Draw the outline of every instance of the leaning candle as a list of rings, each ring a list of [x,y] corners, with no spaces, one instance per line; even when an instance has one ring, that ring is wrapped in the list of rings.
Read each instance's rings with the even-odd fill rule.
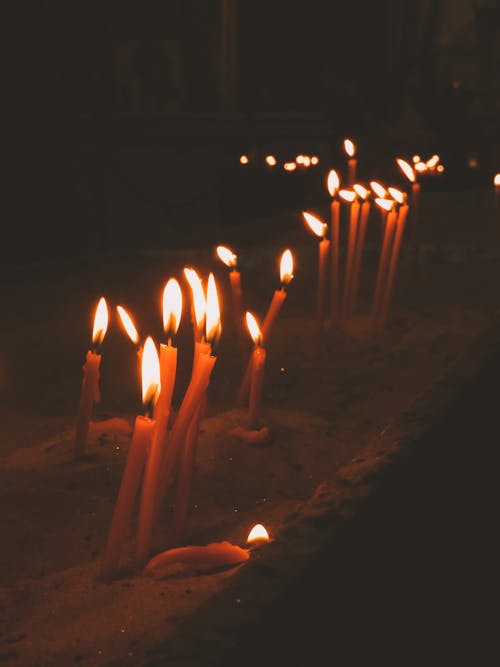
[[[379,261],[376,279],[373,301],[371,319],[371,328],[373,333],[376,327],[378,320],[385,282],[388,259],[390,255],[390,251],[397,214],[394,208],[395,201],[378,197],[375,201],[378,206],[388,211],[383,240]]]
[[[246,323],[254,344],[254,349],[252,354],[251,365],[250,395],[248,420],[250,429],[257,429],[259,425],[262,397],[262,391],[263,379],[266,356],[266,352],[262,345],[262,336],[261,329],[256,319],[253,314],[247,311],[246,314]]]
[[[354,143],[349,139],[345,139],[343,143],[344,151],[348,158],[348,176],[347,181],[349,185],[353,185],[356,180],[357,165],[357,161],[355,157],[356,151],[356,147]]]
[[[231,292],[233,319],[236,332],[240,346],[240,351],[243,355],[246,351],[246,347],[243,340],[242,323],[243,314],[242,303],[242,293],[240,272],[237,269],[237,255],[228,248],[224,246],[218,246],[216,250],[219,259],[230,269],[229,273],[229,277]]]
[[[353,274],[348,306],[348,317],[356,312],[358,299],[359,283],[365,238],[366,234],[366,228],[371,205],[369,198],[369,191],[360,184],[355,184],[353,187],[362,201],[360,212],[358,230],[355,245],[353,264]]]
[[[329,226],[312,214],[303,210],[302,215],[309,228],[319,239],[318,248],[318,262],[317,285],[317,324],[320,335],[324,326],[326,303],[326,288],[327,266],[330,242],[326,238],[326,233]]]
[[[330,217],[331,264],[330,265],[331,278],[330,283],[330,313],[332,327],[337,323],[339,314],[339,238],[340,240],[339,227],[340,203],[337,196],[340,182],[337,172],[332,169],[329,173],[327,179],[327,188],[331,198]]]
[[[99,402],[100,398],[99,385],[99,372],[101,360],[99,350],[107,330],[109,316],[106,302],[103,296],[99,301],[95,312],[92,339],[93,349],[87,352],[86,361],[83,367],[84,372],[80,396],[79,410],[77,417],[75,431],[74,454],[75,458],[80,458],[85,452],[92,410],[94,402]]]
[[[416,174],[420,162],[417,162],[414,169],[408,162],[398,157],[396,161],[400,169],[412,185],[411,210],[412,210],[411,219],[412,247],[412,252],[413,256],[412,261],[414,270],[418,269],[419,257],[420,233],[420,184],[417,179]]]
[[[349,204],[349,219],[347,247],[344,281],[343,299],[342,306],[342,319],[345,320],[348,318],[348,312],[349,298],[352,282],[354,260],[355,246],[356,242],[358,221],[360,209],[360,205],[355,191],[346,189],[339,192],[339,197],[345,202]]]
[[[153,340],[148,336],[144,345],[141,362],[142,368],[142,386],[143,402],[146,407],[146,416],[138,415],[135,421],[133,433],[121,482],[112,518],[106,546],[101,562],[100,575],[102,579],[109,579],[114,577],[117,573],[124,542],[128,531],[134,504],[141,480],[143,468],[154,432],[155,422],[151,417],[149,406],[154,403],[158,393],[160,380],[159,358]]]
[[[275,291],[272,299],[262,324],[262,338],[265,344],[268,344],[273,327],[279,312],[287,296],[286,288],[293,277],[293,257],[290,250],[286,249],[282,254],[280,262],[280,274],[281,288]],[[251,358],[250,356],[237,396],[237,405],[241,407],[245,404],[249,392],[251,371]]]

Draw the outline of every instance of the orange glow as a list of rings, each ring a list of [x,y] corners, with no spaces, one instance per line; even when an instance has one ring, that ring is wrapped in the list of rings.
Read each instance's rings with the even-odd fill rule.
[[[185,276],[190,286],[192,291],[193,305],[195,318],[198,329],[202,330],[205,318],[207,306],[201,281],[195,270],[191,268],[185,268],[184,271]]]
[[[262,341],[262,334],[261,329],[255,317],[251,312],[247,311],[245,316],[246,318],[246,323],[251,337],[255,345],[260,345]]]
[[[328,225],[312,214],[307,212],[301,212],[307,224],[313,233],[319,237],[324,238],[328,227]]]
[[[94,345],[98,345],[102,344],[105,335],[108,327],[109,316],[106,302],[103,296],[98,303],[95,313],[93,326],[92,341]]]
[[[247,544],[253,544],[263,542],[268,542],[270,538],[268,532],[265,527],[261,524],[256,524],[251,530],[248,535],[247,540]]]
[[[243,154],[242,156],[241,154],[239,161],[240,159],[240,164],[245,165],[246,165],[249,163],[249,159],[247,155]]]
[[[285,162],[283,166],[285,171],[291,172],[296,170],[297,166],[295,162]]]
[[[386,211],[390,211],[393,207],[394,205],[394,201],[387,199],[379,198],[375,198],[375,202],[378,206]]]
[[[500,172],[494,176],[493,183],[495,187],[500,187]]]
[[[344,150],[347,156],[352,158],[355,155],[356,151],[356,147],[354,143],[349,139],[345,139],[343,144],[344,146]]]
[[[397,203],[402,204],[404,201],[404,193],[397,189],[393,187],[388,187],[388,191],[391,196]]]
[[[221,322],[219,301],[217,291],[215,280],[213,273],[210,273],[207,285],[206,310],[206,340],[213,344],[217,342],[221,333]]]
[[[265,161],[267,165],[273,167],[275,166],[277,162],[275,156],[270,154],[265,157]]]
[[[311,165],[315,166],[319,164],[319,158],[317,156],[313,156],[309,159],[311,160]]]
[[[142,374],[142,392],[143,402],[145,405],[151,402],[155,402],[159,394],[160,388],[160,365],[157,350],[154,342],[152,338],[148,336],[143,347],[141,376]]]
[[[280,279],[282,284],[285,285],[289,284],[293,277],[293,256],[290,250],[286,249],[282,254],[280,262]]]
[[[182,294],[180,286],[176,279],[169,279],[164,288],[162,302],[163,324],[164,331],[169,338],[177,333],[180,322],[182,311]]]
[[[133,343],[137,344],[139,340],[139,335],[136,328],[134,323],[127,311],[120,305],[118,305],[117,308],[120,320],[125,331],[128,336]]]
[[[231,268],[235,267],[237,263],[237,255],[228,248],[223,246],[218,246],[216,250],[218,256],[225,265]]]
[[[332,198],[336,195],[340,185],[340,180],[338,175],[336,171],[333,169],[329,171],[327,178],[327,188],[329,193]]]
[[[386,188],[376,181],[370,181],[370,186],[372,190],[378,197],[383,198],[387,195],[387,191]]]
[[[353,190],[341,189],[339,192],[339,197],[344,201],[348,203],[353,203],[356,198],[356,192]]]
[[[416,179],[414,170],[410,164],[401,158],[397,158],[396,161],[401,170],[410,182],[415,183]]]
[[[363,186],[360,184],[354,184],[353,187],[354,190],[361,199],[365,200],[369,194],[369,190],[368,190]]]

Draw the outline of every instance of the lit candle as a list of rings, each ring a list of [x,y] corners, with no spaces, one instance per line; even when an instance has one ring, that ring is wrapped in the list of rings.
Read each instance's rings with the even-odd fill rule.
[[[229,274],[229,278],[231,290],[233,319],[235,328],[240,345],[240,353],[246,354],[246,347],[244,343],[242,327],[243,314],[242,301],[242,293],[240,272],[237,269],[237,255],[228,248],[224,246],[218,246],[216,250],[219,259],[230,269]]]
[[[159,476],[164,455],[166,438],[177,366],[177,349],[172,343],[172,339],[178,331],[182,312],[182,293],[178,282],[174,279],[170,279],[164,287],[162,301],[163,326],[167,339],[167,344],[160,344],[160,390],[155,406],[154,414],[156,425],[145,467],[144,479],[141,492],[135,550],[135,561],[137,567],[142,567],[148,559],[156,512],[156,499],[158,494]]]
[[[377,274],[372,307],[371,324],[372,333],[374,332],[378,321],[387,270],[387,265],[396,221],[397,213],[394,208],[394,201],[388,199],[376,198],[375,202],[380,207],[388,211],[385,228],[383,241],[379,259]]]
[[[83,367],[83,376],[78,413],[76,423],[75,431],[74,454],[76,460],[85,454],[90,421],[94,402],[100,402],[99,380],[101,357],[99,351],[108,327],[108,312],[106,300],[102,297],[99,301],[95,312],[92,339],[93,349],[87,352],[86,361]]]
[[[280,310],[287,296],[286,289],[293,277],[293,258],[291,250],[287,249],[281,254],[280,265],[280,274],[281,288],[275,291],[272,299],[262,324],[262,338],[265,344],[268,345],[271,333]],[[246,403],[249,392],[251,373],[251,358],[250,356],[237,396],[237,405],[241,407]]]
[[[418,267],[419,259],[420,231],[420,184],[417,179],[416,172],[425,171],[425,163],[416,162],[414,170],[410,164],[401,158],[397,158],[396,161],[401,171],[412,185],[411,208],[412,212],[411,220],[413,267],[415,271]],[[424,164],[424,170],[418,168],[418,164]]]
[[[102,559],[100,574],[102,579],[109,579],[114,577],[117,573],[124,542],[128,531],[134,504],[138,491],[146,458],[154,432],[155,420],[151,417],[152,407],[158,394],[160,386],[160,368],[158,354],[153,340],[149,336],[145,342],[141,359],[142,371],[142,390],[143,402],[146,408],[146,416],[138,415],[135,421],[133,433],[112,518],[106,546]]]
[[[343,143],[344,151],[348,158],[348,180],[347,178],[348,185],[352,185],[356,182],[357,165],[357,161],[355,157],[356,151],[356,147],[354,143],[349,139],[345,139]]]
[[[331,264],[330,268],[331,272],[330,289],[331,317],[332,327],[337,323],[339,315],[339,247],[340,241],[339,226],[340,204],[337,195],[340,184],[340,180],[336,171],[332,169],[328,174],[327,181],[327,188],[331,198],[330,217]]]
[[[360,209],[360,205],[354,190],[340,190],[339,195],[342,200],[349,204],[349,221],[345,270],[343,300],[342,305],[342,319],[346,320],[348,316],[349,297],[352,285],[355,248],[357,233],[357,229]]]
[[[330,242],[326,238],[326,233],[329,226],[312,214],[304,211],[302,215],[310,230],[319,238],[318,249],[318,267],[317,290],[317,320],[318,330],[321,335],[324,326],[326,299],[326,288],[327,266]]]
[[[266,356],[266,352],[262,345],[262,335],[261,330],[257,321],[253,314],[247,311],[246,314],[246,323],[254,344],[254,348],[251,360],[251,369],[249,412],[248,420],[250,429],[257,429],[259,425],[261,405],[263,379]]]
[[[352,186],[362,201],[360,212],[357,237],[355,243],[353,266],[353,274],[348,307],[348,316],[353,315],[357,309],[359,287],[359,283],[367,223],[370,211],[371,205],[369,198],[369,191],[360,184],[356,184]]]

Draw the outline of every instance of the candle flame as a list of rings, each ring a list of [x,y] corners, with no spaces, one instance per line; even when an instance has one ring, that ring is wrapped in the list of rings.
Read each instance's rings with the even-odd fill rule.
[[[361,199],[365,200],[369,194],[369,190],[360,184],[355,184],[354,183],[353,188],[357,194]]]
[[[394,205],[394,201],[387,199],[380,198],[376,198],[375,201],[377,205],[381,208],[386,211],[390,211],[393,207]]]
[[[92,341],[94,345],[98,345],[102,344],[105,335],[107,331],[109,318],[107,305],[104,297],[101,297],[98,303],[95,313],[93,326]]]
[[[125,331],[128,336],[133,343],[137,344],[139,340],[139,335],[134,323],[132,319],[126,310],[120,305],[118,305],[117,308],[120,320]]]
[[[397,203],[402,204],[404,201],[404,193],[394,187],[389,187],[388,189],[389,193],[391,196]]]
[[[164,330],[168,337],[175,335],[179,327],[182,311],[182,292],[179,283],[175,278],[170,278],[166,284],[163,291],[162,305],[163,323]]]
[[[261,524],[256,524],[250,531],[247,538],[247,543],[250,544],[261,542],[269,542],[269,536],[268,532],[265,527]]]
[[[236,267],[237,261],[237,255],[228,248],[224,246],[218,246],[216,250],[218,256],[221,261],[227,266],[231,268]]]
[[[352,203],[356,198],[356,192],[352,190],[342,189],[339,192],[339,197],[344,201],[348,203]]]
[[[275,166],[277,162],[275,156],[271,154],[265,157],[265,161],[267,165],[273,167]]]
[[[319,164],[319,158],[316,156],[311,156],[311,165],[315,166]]]
[[[387,191],[386,188],[376,181],[370,181],[370,186],[372,190],[379,198],[383,198],[387,195]]]
[[[410,182],[415,183],[416,179],[414,170],[409,163],[404,160],[400,158],[397,158],[396,161],[401,170]]]
[[[249,163],[249,159],[247,155],[243,154],[240,157],[240,164],[245,165],[246,165]]]
[[[213,273],[210,273],[207,285],[206,308],[206,340],[213,345],[217,343],[221,333],[221,322],[219,301],[217,291],[215,280]]]
[[[329,171],[327,178],[327,188],[330,195],[333,199],[339,188],[340,184],[340,180],[338,175],[336,171],[333,169]]]
[[[312,214],[308,212],[303,211],[302,214],[307,224],[314,234],[321,238],[325,237],[328,226],[318,218]]]
[[[160,366],[158,354],[155,344],[152,338],[148,336],[144,344],[141,363],[142,365],[141,371],[142,379],[142,392],[143,402],[145,405],[151,402],[155,402],[159,394],[160,388]]]
[[[206,301],[201,281],[197,273],[194,269],[185,267],[183,271],[192,291],[192,295],[194,312],[197,328],[201,331],[203,329],[206,313]]]
[[[500,186],[500,172],[494,176],[493,183],[495,187],[496,187]]]
[[[292,280],[293,276],[293,256],[290,250],[286,249],[282,254],[280,262],[280,280],[283,285],[287,285]]]
[[[245,316],[246,318],[246,323],[251,337],[255,345],[260,345],[262,341],[262,334],[261,329],[255,317],[251,312],[247,311]]]
[[[344,146],[344,150],[347,156],[352,158],[355,155],[356,151],[356,147],[354,143],[349,139],[345,139],[343,144]]]
[[[297,166],[295,162],[285,162],[283,166],[285,171],[291,172],[296,170]]]

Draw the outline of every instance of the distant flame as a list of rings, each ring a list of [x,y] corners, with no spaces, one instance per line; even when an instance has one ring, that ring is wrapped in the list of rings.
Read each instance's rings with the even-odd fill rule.
[[[103,296],[98,303],[95,313],[93,326],[92,341],[94,345],[98,345],[102,344],[105,335],[108,327],[109,318],[107,305]]]
[[[251,337],[255,345],[260,345],[262,341],[262,334],[261,329],[255,317],[251,312],[247,311],[245,316],[246,318],[246,323]]]
[[[386,188],[376,181],[370,181],[370,186],[372,190],[378,197],[382,198],[386,196],[387,192]]]
[[[339,191],[339,196],[342,200],[346,202],[351,203],[356,199],[356,195],[355,191],[351,190],[343,189]]]
[[[394,205],[394,201],[387,199],[380,198],[376,198],[375,201],[377,205],[381,208],[386,211],[390,211],[393,207]]]
[[[163,326],[165,333],[170,337],[176,334],[179,327],[182,311],[182,292],[179,284],[176,279],[169,279],[164,288],[162,302]]]
[[[500,172],[494,176],[493,183],[495,187],[499,187],[500,185]]]
[[[354,183],[353,188],[357,194],[361,199],[365,200],[369,194],[369,190],[360,184],[355,184]]]
[[[121,305],[117,305],[117,309],[119,316],[121,322],[125,331],[133,343],[137,344],[139,340],[139,335],[134,323],[127,311]]]
[[[348,157],[352,157],[351,158],[355,155],[356,151],[356,147],[354,143],[349,139],[345,139],[344,142],[344,150]]]
[[[404,193],[394,187],[389,187],[388,189],[389,193],[391,196],[397,203],[402,204],[404,201]]]
[[[294,162],[285,162],[283,166],[285,171],[291,172],[296,170],[297,166],[298,165]]]
[[[290,250],[286,249],[282,254],[280,262],[280,279],[282,284],[286,285],[292,280],[293,276],[293,256]]]
[[[149,336],[146,340],[143,348],[142,359],[142,391],[143,403],[146,405],[151,402],[155,402],[159,394],[160,386],[160,366],[158,354],[153,339]]]
[[[246,165],[249,163],[249,159],[247,155],[244,154],[240,156],[240,162],[242,165]]]
[[[400,158],[397,158],[396,161],[401,170],[410,182],[415,183],[416,179],[414,170],[409,163],[404,160]]]
[[[247,543],[250,544],[261,542],[268,542],[270,538],[268,532],[265,527],[261,524],[256,524],[251,530],[248,535],[247,539]]]
[[[228,248],[224,246],[218,246],[216,250],[218,256],[225,265],[231,268],[235,267],[237,263],[237,255]]]
[[[217,291],[215,280],[213,273],[210,273],[207,285],[206,310],[206,340],[213,344],[217,342],[220,336],[221,330],[221,322],[219,301]]]
[[[192,290],[192,295],[194,312],[197,328],[201,331],[203,328],[206,312],[206,301],[201,281],[195,270],[191,268],[185,268],[184,271],[185,276]]]
[[[312,231],[319,237],[323,238],[326,234],[327,229],[328,225],[315,216],[310,213],[306,212],[301,212],[307,224]]]
[[[330,195],[333,199],[339,188],[340,184],[340,180],[338,175],[336,171],[333,169],[329,171],[327,178],[327,188]]]
[[[275,156],[273,155],[268,155],[265,157],[265,161],[268,166],[270,166],[274,167],[275,166],[277,162]]]

